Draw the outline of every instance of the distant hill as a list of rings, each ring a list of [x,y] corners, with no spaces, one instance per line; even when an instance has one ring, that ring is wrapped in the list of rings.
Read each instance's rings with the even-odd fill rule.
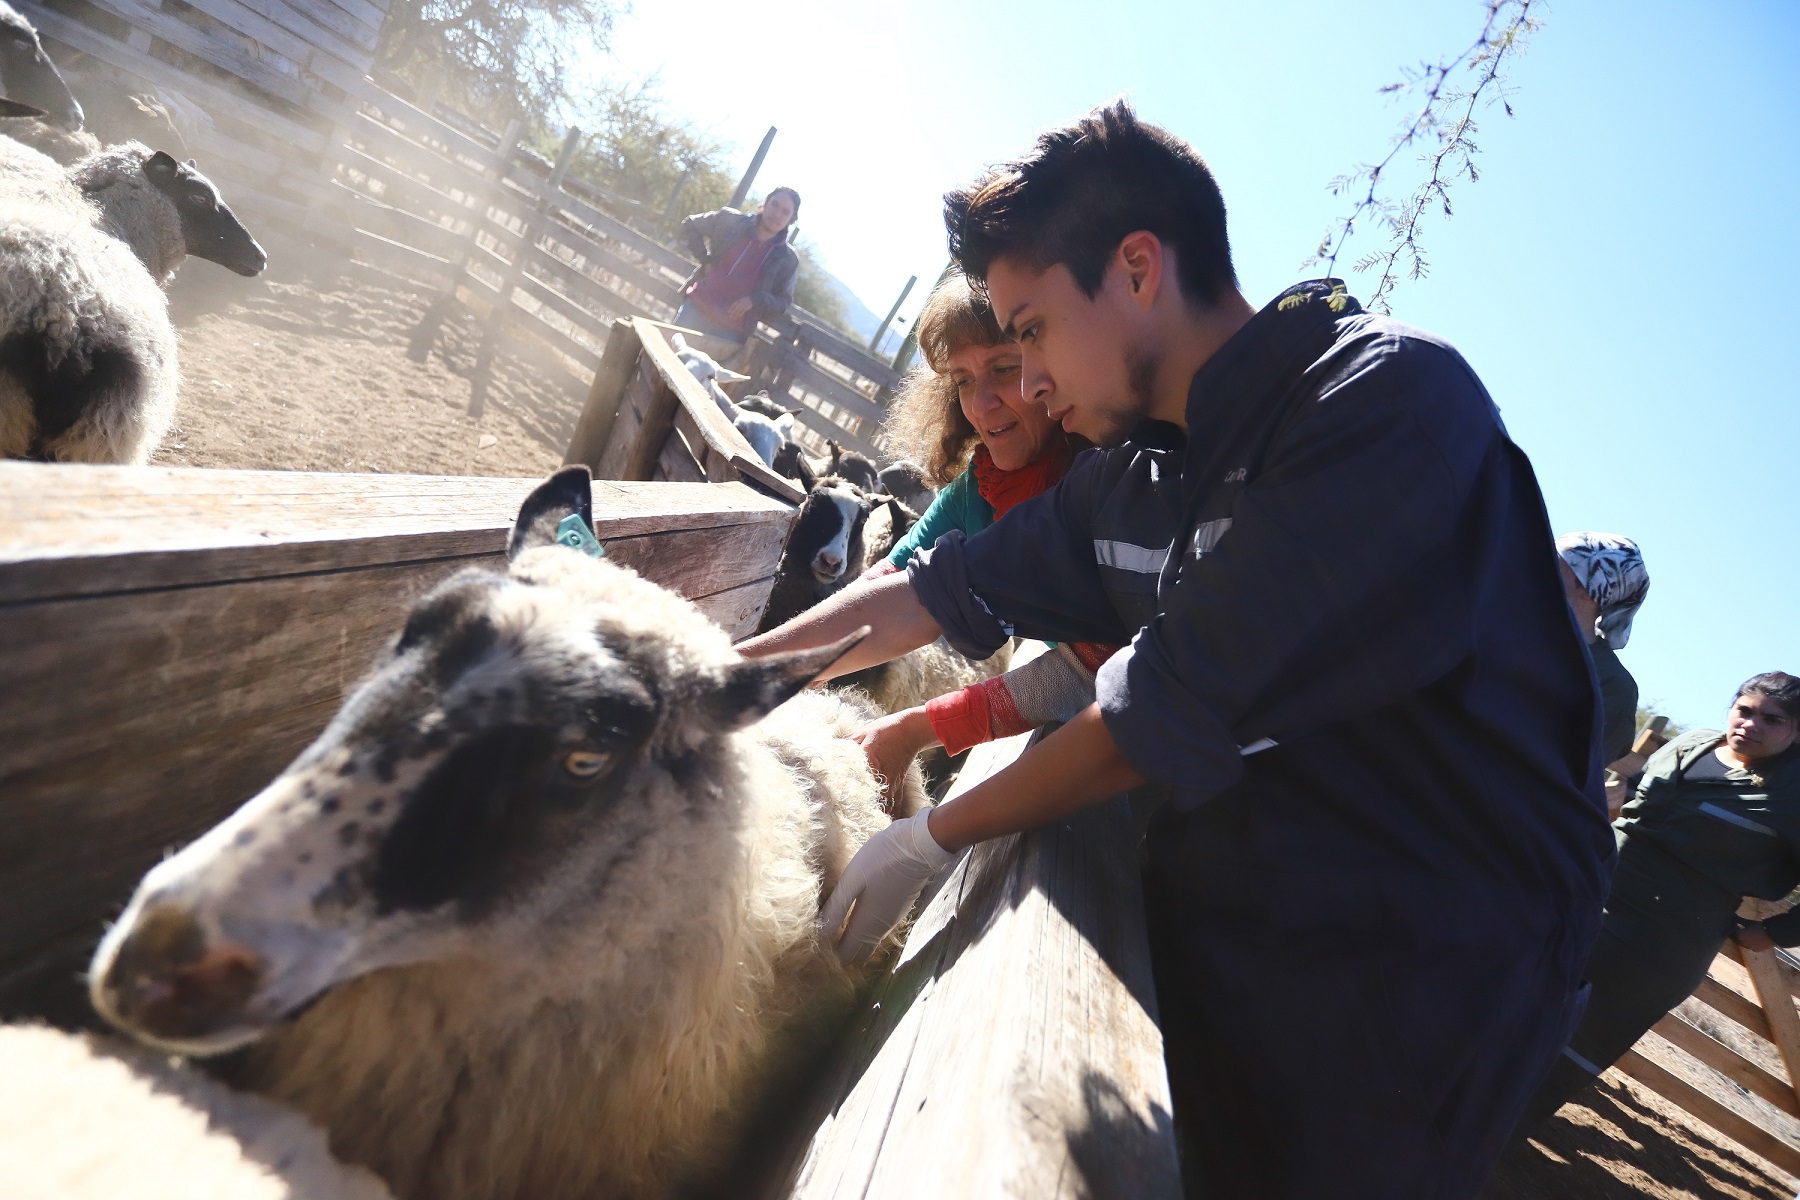
[[[826,273],[833,287],[844,303],[846,316],[851,329],[865,346],[880,323],[883,313],[874,312],[845,284],[834,275]],[[904,330],[897,331],[891,326],[883,341],[882,354],[892,356],[898,349],[904,337]]]

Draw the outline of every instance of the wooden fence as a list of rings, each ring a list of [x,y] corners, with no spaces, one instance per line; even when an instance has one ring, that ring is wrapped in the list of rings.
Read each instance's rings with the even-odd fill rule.
[[[47,1015],[73,1021],[87,1014],[77,976],[108,918],[165,850],[201,833],[262,786],[317,734],[423,590],[465,566],[498,564],[517,506],[536,480],[111,467],[0,462],[0,827],[0,1016]],[[610,557],[689,597],[736,637],[755,630],[794,511],[740,485],[594,482],[594,523]]]
[[[793,482],[771,471],[749,446],[703,387],[680,363],[657,324],[626,317],[615,324],[564,463],[583,463],[602,479],[691,482],[739,480],[796,505],[805,495]]]
[[[388,0],[19,0],[62,62],[84,55],[133,86],[149,85],[172,97],[197,160],[254,228],[274,224],[472,306],[486,320],[483,359],[491,358],[496,337],[524,335],[548,346],[584,384],[598,364],[612,321],[624,315],[669,321],[696,264],[682,252],[618,218],[634,203],[561,175],[554,165],[519,143],[516,129],[496,132],[439,104],[428,113],[370,77]],[[757,329],[745,358],[758,384],[795,409],[815,451],[829,438],[870,455],[896,371],[812,314],[796,311]],[[415,341],[427,348],[441,304]],[[478,369],[473,408],[482,404],[486,375]]]

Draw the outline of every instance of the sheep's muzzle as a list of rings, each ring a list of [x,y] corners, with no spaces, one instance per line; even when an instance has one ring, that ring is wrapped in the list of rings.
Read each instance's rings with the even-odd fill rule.
[[[144,913],[117,951],[98,988],[107,1015],[128,1031],[154,1040],[174,1042],[201,1039],[236,1025],[265,970],[261,957],[245,947],[223,942],[209,943],[205,933],[187,908],[166,904]]]

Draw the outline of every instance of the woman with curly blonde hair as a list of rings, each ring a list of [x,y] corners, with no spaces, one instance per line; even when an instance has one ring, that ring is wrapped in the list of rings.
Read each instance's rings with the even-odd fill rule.
[[[888,451],[921,464],[928,482],[941,490],[938,498],[874,574],[902,568],[916,549],[930,548],[942,534],[956,528],[973,537],[1018,503],[1042,493],[1062,477],[1082,442],[1069,436],[1048,417],[1042,404],[1022,395],[1020,349],[1003,336],[990,309],[959,274],[953,273],[932,292],[915,325],[924,364],[908,375],[889,411],[882,439]]]
[[[990,309],[959,274],[952,274],[933,291],[916,324],[924,365],[908,376],[891,408],[883,439],[887,450],[921,464],[927,480],[941,489],[935,501],[884,561],[864,574],[867,578],[903,569],[915,550],[931,548],[940,536],[955,529],[974,537],[1017,505],[1046,491],[1061,479],[1085,442],[1063,432],[1036,398],[1023,395],[1020,349],[1002,335]],[[1060,646],[1009,673],[878,720],[856,733],[876,768],[889,779],[900,779],[914,754],[939,744],[950,754],[1072,715],[1093,701],[1093,673],[1117,647],[1080,644]]]

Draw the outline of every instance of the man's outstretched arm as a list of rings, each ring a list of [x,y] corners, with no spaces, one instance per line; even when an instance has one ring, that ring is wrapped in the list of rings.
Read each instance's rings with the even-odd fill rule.
[[[863,961],[911,908],[924,884],[962,849],[979,841],[1032,828],[1067,816],[1091,804],[1144,783],[1144,778],[1123,758],[1094,703],[1002,771],[944,805],[895,822],[872,838],[854,857],[821,913],[821,931],[844,962]]]
[[[820,677],[833,678],[884,663],[937,640],[942,630],[914,594],[907,575],[902,573],[858,582],[783,625],[739,644],[737,648],[748,659],[773,653],[816,648],[844,638],[865,625],[873,632]]]

